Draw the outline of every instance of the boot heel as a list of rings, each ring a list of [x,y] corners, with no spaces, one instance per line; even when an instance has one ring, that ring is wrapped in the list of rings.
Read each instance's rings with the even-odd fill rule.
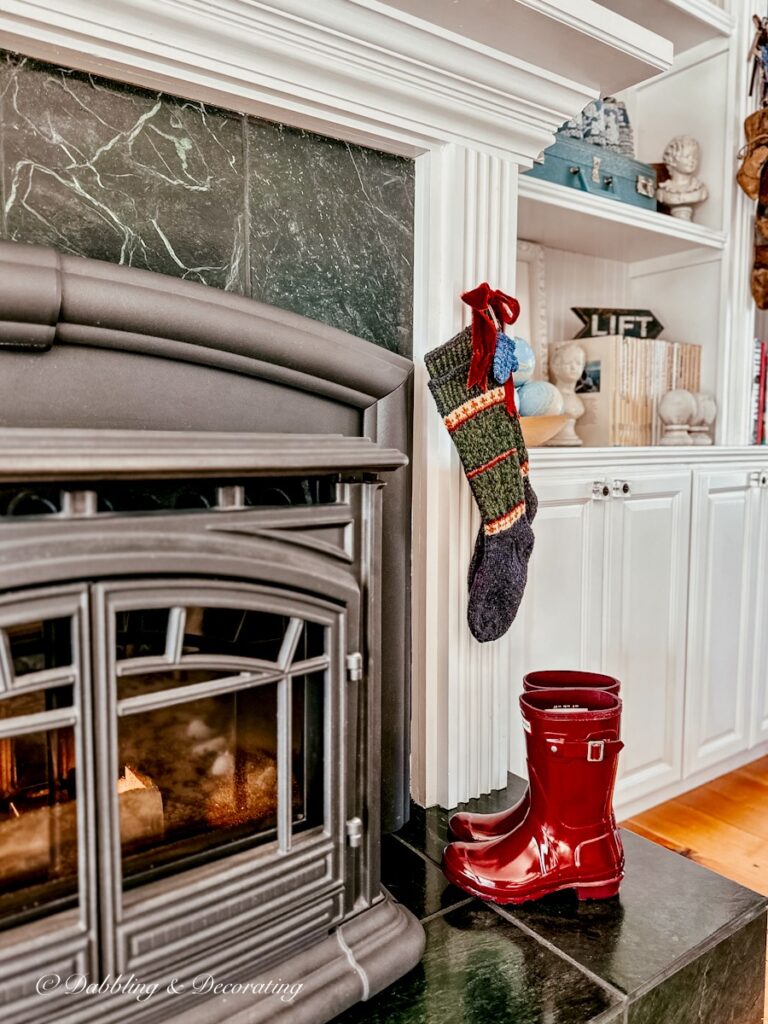
[[[620,881],[616,881],[600,885],[586,886],[576,887],[575,891],[579,901],[607,899],[614,897],[618,894],[620,886]]]

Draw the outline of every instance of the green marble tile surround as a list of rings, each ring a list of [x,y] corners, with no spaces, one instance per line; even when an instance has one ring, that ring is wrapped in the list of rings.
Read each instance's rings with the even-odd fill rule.
[[[397,835],[384,837],[381,872],[388,890],[423,920],[428,941],[425,956],[418,968],[367,1004],[359,1004],[337,1019],[337,1024],[574,1024],[762,1024],[766,941],[766,899],[727,880],[686,859],[630,833],[623,833],[628,870],[618,899],[580,903],[569,892],[513,909],[481,904],[447,883],[437,865],[447,838],[448,811],[435,807],[426,810],[413,806],[411,820]],[[469,810],[492,811],[510,805],[524,789],[523,781],[510,775],[508,788],[463,806]]]
[[[470,1024],[545,1024],[576,1024],[612,1020],[616,999],[609,991],[476,900],[468,901],[426,922],[426,951],[419,966],[369,1003],[357,1005],[337,1019],[337,1024],[419,1024],[435,1022]]]
[[[762,1021],[764,1005],[766,930],[765,917],[761,915],[708,950],[630,1004],[626,1024],[689,1024],[740,1024],[744,1021]]]
[[[2,192],[1,235],[8,239],[53,246],[65,252],[132,265],[234,291],[317,319],[405,355],[411,355],[412,314],[414,170],[412,161],[231,112],[42,63],[0,50],[0,188]]]

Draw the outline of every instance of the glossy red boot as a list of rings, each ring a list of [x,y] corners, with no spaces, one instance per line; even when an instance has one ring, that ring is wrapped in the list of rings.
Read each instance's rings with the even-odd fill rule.
[[[524,818],[528,808],[529,794],[527,789],[519,801],[511,807],[503,811],[491,814],[458,812],[451,817],[449,824],[450,835],[456,840],[475,841],[499,837],[513,830]],[[523,679],[523,692],[547,688],[591,688],[608,691],[619,697],[620,681],[609,675],[575,670],[547,670],[528,673]]]
[[[601,899],[617,895],[623,874],[624,854],[611,806],[619,751],[621,700],[609,691],[591,689],[547,690],[525,692],[520,699],[526,738],[530,798],[527,813],[517,828],[501,838],[478,843],[451,842],[443,854],[443,870],[448,880],[473,896],[503,904],[518,904],[566,889],[574,889],[579,899]]]

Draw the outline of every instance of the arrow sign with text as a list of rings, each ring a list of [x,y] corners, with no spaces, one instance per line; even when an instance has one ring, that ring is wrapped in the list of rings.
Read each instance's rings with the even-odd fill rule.
[[[572,310],[582,322],[583,326],[575,338],[595,337],[609,335],[654,339],[658,337],[664,327],[651,311],[638,309],[622,309],[583,307],[572,307]]]

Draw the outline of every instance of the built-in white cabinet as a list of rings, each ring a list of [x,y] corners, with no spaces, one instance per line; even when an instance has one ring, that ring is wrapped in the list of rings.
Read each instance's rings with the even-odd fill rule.
[[[536,542],[525,600],[508,637],[513,680],[536,668],[580,668],[607,672],[622,679],[624,747],[616,793],[619,814],[629,814],[667,798],[768,750],[768,493],[768,467],[753,457],[727,460],[710,449],[708,466],[706,454],[662,456],[653,464],[638,457],[613,463],[604,452],[591,467],[583,452],[578,467],[566,468],[564,456],[534,456],[533,480],[541,503],[535,524]],[[513,712],[511,771],[523,769],[524,748],[516,707]]]
[[[538,513],[533,525],[536,539],[530,562],[526,594],[511,632],[513,636],[512,657],[518,680],[531,666],[562,668],[568,667],[597,668],[601,661],[602,586],[604,563],[605,508],[603,502],[593,499],[593,483],[582,476],[542,477],[535,482],[539,504]]]
[[[738,467],[711,471],[699,470],[693,473],[693,509],[691,535],[690,612],[688,642],[688,676],[686,720],[686,773],[702,770],[748,748],[752,741],[751,729],[756,629],[754,600],[759,586],[756,555],[761,529],[762,491],[755,483],[757,471]]]
[[[622,696],[625,707],[624,750],[620,763],[617,799],[627,801],[637,799],[681,778],[685,671],[685,647],[690,507],[690,473],[656,471],[621,475],[611,473],[611,497],[606,507],[606,585],[602,669],[622,679]]]
[[[509,677],[512,685],[510,770],[525,775],[523,733],[517,697],[524,673],[537,668],[571,668],[600,669],[602,636],[605,510],[603,501],[596,501],[593,495],[593,484],[584,474],[543,475],[537,476],[538,513],[533,525],[536,541],[529,565],[527,589],[517,617],[508,635]]]
[[[638,798],[681,777],[685,656],[684,643],[686,617],[691,475],[686,471],[621,473],[608,467],[595,476],[557,471],[535,475],[540,509],[535,523],[536,545],[529,568],[528,589],[519,616],[509,632],[513,679],[520,679],[525,672],[539,668],[580,668],[617,674],[623,681],[627,721],[633,724],[626,732],[618,794],[628,799]],[[516,707],[512,724],[513,750],[512,771],[522,768],[523,748]]]
[[[753,650],[754,654],[751,703],[752,707],[750,737],[752,746],[768,742],[768,462],[760,470],[756,478],[752,476],[753,487],[757,487],[755,500],[757,505],[756,525],[754,530],[755,544],[752,554],[752,573],[755,578],[752,601],[754,632]]]

